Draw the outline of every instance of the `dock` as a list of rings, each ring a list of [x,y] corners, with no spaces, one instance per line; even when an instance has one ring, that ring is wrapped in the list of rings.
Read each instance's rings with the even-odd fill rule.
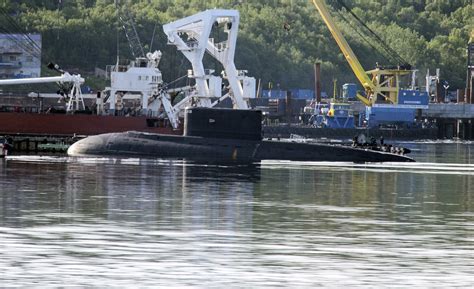
[[[358,128],[316,128],[309,125],[303,125],[294,123],[278,124],[271,124],[264,126],[263,131],[264,137],[274,138],[276,137],[287,138],[294,134],[304,136],[308,138],[351,138],[355,135],[362,133],[376,137],[383,137],[389,139],[411,140],[420,139],[428,139],[432,140],[441,139],[451,139],[474,140],[474,104],[460,103],[430,103],[427,109],[419,109],[417,112],[417,117],[421,123],[427,121],[418,128],[405,128],[401,129],[391,128],[375,128],[367,129],[362,127]],[[358,115],[365,112],[365,105],[360,102],[350,102],[354,115]],[[297,118],[296,114],[293,119]]]
[[[445,138],[449,139],[456,138],[467,140],[474,140],[474,104],[460,103],[430,103],[428,109],[422,111],[422,117],[436,122],[438,130],[438,138],[444,139]]]
[[[5,136],[10,144],[12,144],[13,150],[14,152],[31,153],[40,153],[44,152],[51,153],[65,153],[70,145],[86,136],[64,135],[39,135],[19,134],[16,135],[9,135]]]

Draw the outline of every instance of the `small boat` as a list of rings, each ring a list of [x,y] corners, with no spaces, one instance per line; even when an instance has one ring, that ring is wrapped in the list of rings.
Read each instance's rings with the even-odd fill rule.
[[[75,143],[68,149],[68,154],[72,156],[95,155],[136,156],[188,159],[204,161],[243,162],[257,162],[263,160],[318,161],[334,161],[362,163],[367,162],[413,162],[414,160],[404,155],[400,149],[397,153],[361,146],[352,146],[329,144],[297,142],[278,140],[262,140],[261,125],[262,112],[253,110],[220,109],[206,108],[192,108],[186,110],[185,117],[184,134],[180,136],[130,131],[121,133],[113,133],[90,136]]]

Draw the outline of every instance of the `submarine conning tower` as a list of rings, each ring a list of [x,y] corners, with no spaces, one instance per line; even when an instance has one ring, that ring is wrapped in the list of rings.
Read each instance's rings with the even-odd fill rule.
[[[195,107],[191,108],[187,108],[185,112],[184,125],[184,136],[190,136],[212,138],[252,140],[258,141],[262,140],[262,112],[258,110],[246,110],[236,109],[216,108]]]

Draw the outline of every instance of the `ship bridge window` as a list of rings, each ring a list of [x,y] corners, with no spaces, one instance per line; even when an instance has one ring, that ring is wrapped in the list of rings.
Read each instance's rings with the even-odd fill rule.
[[[138,76],[138,80],[141,81],[141,76]]]

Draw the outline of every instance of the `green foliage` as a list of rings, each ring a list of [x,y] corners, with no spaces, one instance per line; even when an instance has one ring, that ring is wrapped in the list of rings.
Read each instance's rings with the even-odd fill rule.
[[[237,68],[248,70],[250,75],[261,78],[263,83],[279,83],[282,88],[300,87],[313,88],[313,64],[317,61],[322,62],[324,89],[330,91],[332,87],[332,79],[337,78],[340,83],[357,81],[311,1],[295,0],[275,0],[255,1],[233,0],[146,0],[134,1],[120,0],[119,5],[121,10],[128,9],[135,19],[142,43],[147,51],[151,49],[161,49],[164,56],[160,67],[167,82],[185,74],[190,65],[174,47],[166,44],[167,40],[161,25],[206,9],[218,8],[239,10],[241,14],[240,32],[236,55]],[[466,48],[470,32],[474,27],[474,9],[470,0],[356,0],[347,2],[355,14],[380,35],[384,41],[423,73],[425,69],[441,68],[442,77],[447,79],[453,88],[464,87]],[[117,10],[113,0],[46,1],[34,0],[15,1],[0,0],[0,7],[8,10],[27,31],[41,33],[43,38],[43,62],[53,61],[70,70],[91,71],[96,67],[104,69],[106,65],[115,63],[117,55],[117,34],[120,40],[119,49],[121,57],[130,57],[129,48],[123,31],[118,32]],[[368,41],[357,34],[357,26],[352,22],[346,23],[336,16],[340,27],[363,66],[368,70],[374,67],[375,63],[386,61],[371,45]],[[153,43],[150,43],[155,27],[156,31]],[[210,60],[206,63],[212,67],[214,63]]]
[[[100,78],[93,75],[88,75],[86,78],[86,85],[87,85],[94,91],[99,91],[105,89],[103,88],[109,85],[105,79],[104,78]]]

